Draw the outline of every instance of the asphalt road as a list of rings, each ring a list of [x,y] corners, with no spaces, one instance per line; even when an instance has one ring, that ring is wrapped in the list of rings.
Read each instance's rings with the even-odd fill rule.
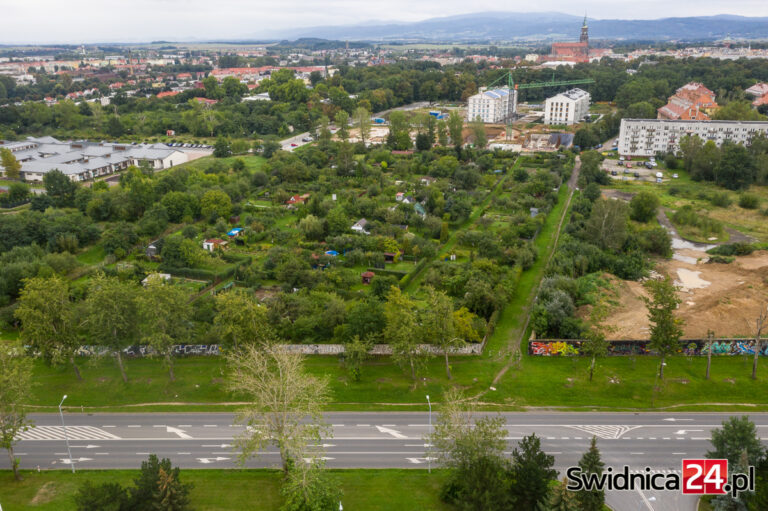
[[[727,414],[540,413],[504,413],[510,452],[523,436],[535,433],[541,437],[544,450],[554,456],[562,477],[567,467],[575,465],[595,434],[605,464],[617,470],[628,464],[631,470],[680,471],[682,458],[701,457],[710,447],[710,430],[720,426]],[[78,414],[64,415],[75,467],[82,469],[136,468],[150,453],[169,458],[182,468],[231,468],[236,466],[237,455],[232,446],[234,437],[243,432],[243,427],[233,425],[233,415],[225,413],[153,414]],[[323,441],[324,455],[328,467],[345,468],[425,468],[430,464],[424,438],[430,432],[429,415],[425,413],[392,412],[385,413],[338,412],[325,415],[333,434]],[[70,461],[59,416],[55,414],[37,414],[32,416],[36,427],[23,434],[15,447],[23,468],[60,469],[69,467]],[[611,492],[608,501],[618,510],[695,510],[695,500],[673,492]],[[271,447],[260,458],[246,462],[247,467],[278,467],[280,458]],[[751,415],[763,440],[768,442],[768,414]],[[3,456],[0,467],[9,468],[7,460]]]

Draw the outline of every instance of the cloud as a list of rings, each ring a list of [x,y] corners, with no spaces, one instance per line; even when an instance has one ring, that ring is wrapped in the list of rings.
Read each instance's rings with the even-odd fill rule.
[[[404,22],[480,11],[481,6],[464,0],[324,0],[213,0],[67,0],[0,0],[4,22],[0,37],[2,43],[146,42],[152,40],[202,40],[270,37],[279,30],[320,25],[340,25],[395,21]],[[505,4],[506,9],[513,12],[534,11],[556,11],[580,16],[586,10],[591,18],[638,18],[719,14],[724,13],[751,16],[768,16],[768,3],[764,0],[733,0],[724,5],[721,0],[679,0],[671,3],[665,0],[587,0],[578,3],[562,0],[539,0],[531,10],[531,4],[518,1]]]

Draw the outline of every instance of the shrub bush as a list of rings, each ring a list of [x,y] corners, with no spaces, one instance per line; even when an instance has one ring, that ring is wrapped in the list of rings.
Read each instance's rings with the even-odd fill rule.
[[[709,255],[731,256],[750,255],[757,248],[753,245],[748,243],[733,243],[731,244],[720,245],[706,251]]]
[[[732,200],[728,192],[722,191],[724,192],[716,192],[711,195],[709,201],[715,206],[724,208],[729,206],[732,204]]]
[[[757,209],[760,204],[760,199],[756,195],[748,193],[744,193],[739,196],[739,200],[738,205],[745,209]]]

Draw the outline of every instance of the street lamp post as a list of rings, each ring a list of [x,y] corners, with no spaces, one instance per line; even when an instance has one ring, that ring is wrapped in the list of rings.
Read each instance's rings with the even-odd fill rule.
[[[69,460],[71,465],[72,473],[75,473],[74,461],[72,457],[70,448],[66,426],[64,422],[63,414],[62,409],[62,405],[64,401],[67,397],[67,395],[64,395],[59,405],[59,410],[66,443]]]
[[[427,453],[428,469],[428,473],[431,473],[431,460],[430,451],[429,447],[431,447],[432,422],[431,419],[431,404],[430,400],[429,395],[425,395],[427,400],[429,408],[429,434],[427,442]]]

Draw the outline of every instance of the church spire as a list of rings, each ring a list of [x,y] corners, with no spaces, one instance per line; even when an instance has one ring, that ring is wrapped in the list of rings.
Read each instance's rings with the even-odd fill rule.
[[[587,17],[585,12],[585,15],[583,25],[581,29],[580,42],[583,43],[587,43],[588,45],[588,34]]]

